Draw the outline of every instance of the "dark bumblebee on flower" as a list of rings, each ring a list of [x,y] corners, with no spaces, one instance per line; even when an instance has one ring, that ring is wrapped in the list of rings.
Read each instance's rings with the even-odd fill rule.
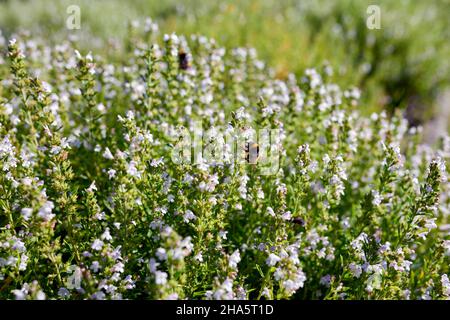
[[[245,146],[245,159],[248,163],[252,164],[256,164],[259,158],[259,153],[260,149],[258,144],[254,142],[247,142]]]
[[[300,226],[303,227],[305,226],[305,222],[304,219],[303,219],[299,217],[295,217],[297,218],[293,218],[291,221],[291,222]]]
[[[187,53],[181,50],[178,55],[179,64],[179,68],[182,70],[186,70],[190,68],[190,64]]]

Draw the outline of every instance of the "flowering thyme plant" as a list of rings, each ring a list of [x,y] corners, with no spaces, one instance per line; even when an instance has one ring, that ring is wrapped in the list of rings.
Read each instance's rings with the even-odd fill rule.
[[[151,28],[132,28],[120,60],[112,62],[101,56],[77,52],[75,40],[52,46],[43,39],[19,35],[1,47],[0,81],[0,299],[429,299],[450,298],[449,266],[450,248],[448,161],[450,154],[450,137],[443,137],[436,148],[421,144],[421,128],[409,128],[401,115],[373,114],[369,119],[358,113],[359,89],[338,87],[329,67],[307,70],[302,78],[277,79],[271,69],[258,59],[255,50],[244,48],[225,50],[213,40],[198,35],[188,39],[173,34],[159,38],[153,22]]]

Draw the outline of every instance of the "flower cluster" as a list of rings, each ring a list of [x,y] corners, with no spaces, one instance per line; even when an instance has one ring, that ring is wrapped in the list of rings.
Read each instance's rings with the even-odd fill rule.
[[[227,50],[212,39],[196,35],[189,38],[173,34],[157,38],[158,26],[150,19],[143,27],[133,26],[119,61],[95,53],[79,54],[76,40],[52,46],[44,39],[18,35],[6,45],[1,43],[0,86],[0,299],[404,299],[448,299],[450,295],[449,269],[450,249],[448,161],[450,157],[450,139],[444,136],[437,147],[421,144],[421,128],[408,128],[401,115],[380,113],[367,117],[358,112],[359,89],[342,87],[330,81],[331,69],[308,69],[302,77],[290,75],[280,80],[250,47]],[[224,156],[224,161],[208,162],[196,144],[181,156],[197,161],[175,161],[173,155],[182,135],[207,146],[220,140],[217,127],[242,136],[244,150],[212,150]],[[269,139],[279,159],[268,175],[262,172],[263,150],[249,128],[276,130],[279,134]],[[198,123],[209,132],[198,135]],[[249,149],[260,150],[249,160]]]

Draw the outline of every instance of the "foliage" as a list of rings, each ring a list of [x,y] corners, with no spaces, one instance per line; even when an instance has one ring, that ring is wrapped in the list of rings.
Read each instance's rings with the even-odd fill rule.
[[[81,47],[105,55],[122,56],[121,46],[128,43],[129,28],[139,23],[145,25],[143,14],[152,16],[158,23],[163,33],[175,32],[186,35],[199,34],[214,38],[222,45],[229,49],[238,46],[256,48],[262,59],[275,67],[276,77],[285,80],[290,71],[300,77],[308,68],[320,66],[326,61],[335,71],[336,81],[345,86],[356,85],[362,89],[362,110],[366,115],[384,109],[391,115],[397,108],[404,109],[408,107],[408,120],[415,125],[422,123],[435,115],[433,111],[439,94],[449,86],[450,29],[448,15],[450,4],[449,0],[435,0],[423,2],[411,0],[395,1],[381,0],[376,2],[365,0],[361,1],[345,0],[334,1],[318,0],[258,0],[210,1],[190,0],[184,1],[168,0],[162,1],[134,0],[130,2],[115,0],[64,0],[58,1],[41,0],[37,1],[7,1],[0,5],[0,28],[8,35],[22,28],[39,32],[58,43],[62,39],[79,36]],[[81,30],[68,30],[65,26],[68,15],[65,10],[71,5],[78,5],[81,9]],[[381,11],[381,30],[366,28],[367,6],[377,4]],[[109,40],[117,38],[125,40],[117,42]]]
[[[449,268],[449,187],[445,162],[450,156],[450,137],[444,137],[436,150],[420,143],[421,128],[410,128],[398,113],[391,118],[383,112],[366,117],[358,111],[360,92],[356,87],[342,88],[333,82],[332,68],[308,69],[300,78],[291,73],[283,81],[260,59],[254,49],[238,48],[227,50],[208,37],[165,35],[161,41],[155,33],[157,27],[148,19],[146,28],[129,30],[127,51],[115,63],[99,55],[78,53],[76,40],[50,45],[47,39],[24,35],[5,43],[0,74],[0,297],[6,299],[248,299],[442,299],[450,297]],[[173,162],[173,152],[184,129],[192,133],[200,120],[204,129],[203,145],[218,143],[222,132],[240,132],[246,138],[250,128],[268,128],[281,133],[271,142],[279,152],[279,165],[273,174],[262,174],[260,165],[245,162],[245,150],[238,150],[237,157],[226,149],[222,162]],[[180,52],[186,54],[188,66],[180,63]],[[192,158],[200,156],[193,149]]]

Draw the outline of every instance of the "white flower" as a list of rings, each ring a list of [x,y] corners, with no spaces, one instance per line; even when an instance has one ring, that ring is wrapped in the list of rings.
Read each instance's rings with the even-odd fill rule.
[[[109,148],[107,147],[106,146],[104,153],[103,152],[103,157],[110,160],[114,159],[114,157],[111,152]]]
[[[172,41],[174,45],[178,44],[179,43],[179,39],[177,35],[174,33],[170,34],[171,35],[167,34],[164,34],[163,40],[166,42],[170,40]]]
[[[442,244],[443,247],[445,251],[445,255],[448,256],[450,256],[450,240],[444,240]]]
[[[403,292],[403,297],[404,295],[405,300],[410,300],[410,296],[411,292],[409,289],[405,289]]]
[[[432,163],[437,165],[439,171],[441,175],[440,180],[441,178],[441,182],[446,182],[446,164],[444,160],[440,157],[436,157],[436,158],[432,160]]]
[[[187,210],[183,216],[185,222],[187,223],[191,221],[196,219],[197,218],[194,213],[191,210]]]
[[[74,51],[77,58],[78,59],[80,60],[84,58],[82,57],[81,53],[77,50]]]
[[[374,190],[372,190],[372,204],[375,206],[379,206],[381,203],[383,199],[382,198],[378,191]]]
[[[425,228],[426,228],[430,231],[435,228],[437,228],[437,226],[435,222],[436,219],[434,218],[429,218],[431,219],[426,219],[425,222],[425,226],[424,224]]]
[[[240,254],[239,250],[235,250],[231,256],[230,255],[229,262],[229,267],[233,269],[235,269],[237,268],[237,264],[240,262],[241,258],[240,259]]]
[[[362,268],[361,266],[356,264],[352,262],[349,266],[350,271],[354,277],[359,278],[361,276],[362,272]]]
[[[94,218],[100,221],[105,219],[105,215],[106,216],[104,212],[98,212],[100,213],[96,213],[94,216]]]
[[[444,273],[441,277],[441,283],[442,287],[443,295],[449,298],[450,298],[450,282],[448,276],[445,274]]]
[[[325,166],[328,165],[331,160],[328,154],[325,154],[322,159],[323,162]]]
[[[36,294],[36,300],[45,300],[45,293],[41,290],[39,290]]]
[[[100,239],[95,239],[91,247],[93,250],[100,251],[102,248],[104,244]]]
[[[280,257],[272,253],[271,253],[267,259],[266,258],[266,263],[268,266],[272,266],[277,265],[275,264],[281,260],[281,258]]]
[[[149,268],[150,272],[155,273],[157,270],[157,266],[158,268],[159,264],[154,258],[150,258],[149,261]]]
[[[47,221],[51,220],[55,215],[51,213],[54,207],[54,206],[53,202],[49,201],[48,201],[44,203],[44,204],[39,210],[37,215],[46,221]]]
[[[162,261],[167,259],[167,254],[165,249],[163,248],[158,248],[156,252],[156,257],[157,255],[158,259]]]
[[[19,270],[21,271],[25,271],[27,268],[27,263],[29,259],[27,255],[23,253],[20,258]]]
[[[104,292],[102,291],[98,291],[91,295],[92,299],[97,300],[104,300],[106,296]]]
[[[158,31],[158,29],[159,29],[157,24],[153,22],[150,18],[148,18],[145,20],[144,31],[147,32],[152,32],[154,33]]]
[[[150,164],[151,167],[156,167],[160,166],[164,164],[164,158],[162,157],[158,159],[153,159]]]
[[[121,262],[119,262],[115,264],[111,269],[111,271],[119,273],[123,273],[124,271],[124,264]]]
[[[13,241],[14,241],[11,247],[11,249],[15,250],[19,252],[25,252],[26,250],[26,248],[24,242],[17,238],[13,237]]]
[[[200,252],[194,256],[194,259],[200,262],[203,262],[203,257],[202,252]]]
[[[263,296],[267,298],[267,299],[271,299],[271,295],[269,289],[266,287],[265,286],[262,290],[261,296]]]
[[[106,228],[103,234],[101,235],[101,239],[104,240],[108,241],[112,240],[112,235],[111,237],[109,228]]]
[[[32,179],[27,177],[28,178],[23,178],[21,181],[24,186],[31,186],[32,182]]]
[[[176,293],[172,293],[168,295],[165,299],[166,300],[178,300],[179,298],[178,294]]]
[[[284,214],[283,212],[282,219],[287,221],[290,220],[291,220],[291,213],[290,211],[286,211]]]
[[[127,174],[128,174],[133,177],[138,178],[138,179],[141,178],[141,173],[136,167],[137,163],[134,161],[130,161],[130,162],[127,166]]]
[[[258,189],[257,194],[257,198],[260,199],[264,199],[265,195],[262,189]]]
[[[215,175],[211,175],[207,178],[207,182],[203,181],[199,184],[199,187],[200,191],[205,192],[212,192],[214,191],[217,184],[219,183],[217,174],[213,174]]]
[[[18,300],[25,300],[26,298],[26,293],[22,290],[12,290],[12,292],[15,296],[15,299]]]
[[[227,235],[228,231],[220,230],[218,236],[219,234],[219,237],[225,240],[227,239]]]
[[[115,178],[116,172],[117,171],[113,169],[109,169],[107,173],[108,173],[109,180],[110,178],[111,180],[114,176]]]
[[[97,187],[96,186],[95,181],[93,181],[90,186],[86,189],[87,192],[92,193],[95,191],[97,191]]]
[[[250,116],[249,114],[245,112],[245,108],[243,107],[239,108],[235,113],[235,118],[238,120],[246,119],[250,118]]]
[[[91,270],[95,273],[97,273],[100,268],[101,268],[99,262],[97,261],[93,261],[93,262],[90,267]]]
[[[106,110],[104,109],[106,109],[104,104],[103,103],[99,103],[96,108],[97,108],[98,111],[102,113]]]
[[[168,277],[167,273],[159,271],[156,271],[155,274],[155,283],[158,285],[163,285],[167,283],[167,277]]]
[[[22,208],[21,210],[21,214],[24,219],[27,220],[31,217],[33,210],[32,208]]]
[[[306,277],[302,271],[300,271],[296,274],[294,279],[288,279],[282,282],[282,286],[286,291],[288,294],[292,294],[298,290],[299,288],[303,287]]]
[[[270,216],[275,217],[275,215],[274,210],[270,207],[268,207],[267,210],[267,212]]]

